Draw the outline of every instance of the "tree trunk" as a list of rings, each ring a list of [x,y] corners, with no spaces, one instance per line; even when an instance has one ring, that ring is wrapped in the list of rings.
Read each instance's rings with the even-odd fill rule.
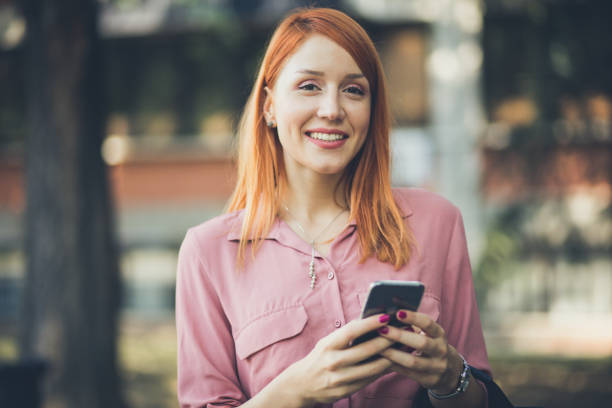
[[[41,356],[50,362],[50,370],[45,383],[46,399],[61,407],[123,407],[117,364],[117,317],[120,291],[117,248],[114,237],[113,216],[106,171],[100,152],[104,131],[104,94],[100,40],[97,33],[97,0],[26,0],[21,3],[27,24],[26,57],[26,75],[29,131],[26,147],[26,204],[25,233],[26,271],[23,312],[19,342],[22,358]]]

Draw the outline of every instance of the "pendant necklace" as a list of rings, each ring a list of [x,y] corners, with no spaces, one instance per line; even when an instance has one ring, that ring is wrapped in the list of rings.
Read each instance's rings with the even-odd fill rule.
[[[314,289],[315,284],[316,280],[315,267],[315,251],[316,239],[320,237],[339,217],[343,213],[347,210],[343,209],[310,241],[310,243],[312,249],[311,254],[311,260],[309,266],[309,275],[311,279],[310,284],[310,288]],[[294,215],[290,212],[288,206],[284,205],[285,210],[293,219],[296,225],[302,233],[304,237],[307,237],[305,230]]]

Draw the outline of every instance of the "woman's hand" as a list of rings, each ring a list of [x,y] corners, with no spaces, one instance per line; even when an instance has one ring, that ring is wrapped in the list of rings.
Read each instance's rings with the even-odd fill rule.
[[[443,328],[427,315],[422,313],[401,310],[397,312],[397,319],[407,325],[403,329],[390,326],[386,326],[379,331],[380,335],[390,340],[403,344],[405,348],[389,348],[380,353],[392,363],[391,370],[406,376],[414,380],[424,387],[430,389],[439,394],[446,394],[451,392],[455,389],[462,367],[462,360],[456,350],[448,344]]]
[[[382,352],[390,346],[393,342],[383,337],[378,337],[355,346],[350,346],[355,339],[365,333],[385,327],[389,319],[388,315],[377,315],[364,319],[358,319],[351,322],[320,340],[309,354],[289,367],[275,380],[290,388],[299,399],[301,406],[309,406],[319,403],[330,403],[357,391],[381,376],[389,372],[392,361],[385,358],[377,358],[372,361],[360,364],[365,360]]]

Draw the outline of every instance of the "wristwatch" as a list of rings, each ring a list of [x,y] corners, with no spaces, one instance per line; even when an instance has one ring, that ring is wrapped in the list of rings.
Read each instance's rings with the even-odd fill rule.
[[[463,393],[467,390],[470,382],[470,368],[465,359],[462,355],[458,355],[461,357],[463,366],[462,371],[460,375],[458,383],[454,391],[450,393],[446,394],[438,394],[428,388],[428,394],[435,399],[441,400],[451,398]]]

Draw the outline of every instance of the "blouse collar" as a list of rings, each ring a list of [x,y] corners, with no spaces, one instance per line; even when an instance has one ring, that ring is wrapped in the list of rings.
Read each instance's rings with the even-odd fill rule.
[[[263,239],[271,239],[287,245],[298,248],[302,246],[305,242],[280,218],[277,217],[267,234]],[[240,210],[230,224],[230,230],[226,238],[231,241],[239,241],[241,234],[241,228],[244,217],[244,210]],[[402,218],[404,219],[412,215],[412,210],[408,204],[407,199],[402,197],[397,197],[400,193],[394,190],[393,194]],[[346,235],[349,228],[351,233],[356,229],[356,224],[355,220],[351,220],[348,224],[346,229],[340,235]],[[254,235],[249,238],[254,240]]]

